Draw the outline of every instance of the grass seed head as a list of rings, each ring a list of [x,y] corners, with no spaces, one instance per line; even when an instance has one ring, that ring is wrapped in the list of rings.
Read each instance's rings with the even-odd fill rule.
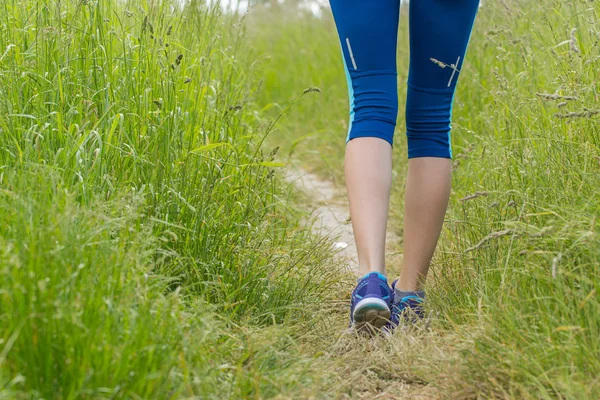
[[[570,41],[569,43],[571,52],[580,53],[580,50],[577,44],[577,40],[575,36],[575,31],[576,33],[577,28],[573,28],[571,31],[570,36]]]

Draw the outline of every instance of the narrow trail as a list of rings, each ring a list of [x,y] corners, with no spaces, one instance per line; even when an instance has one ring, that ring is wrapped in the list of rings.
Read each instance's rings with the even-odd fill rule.
[[[351,271],[358,274],[358,259],[355,246],[347,199],[333,183],[324,180],[315,174],[306,171],[298,167],[292,167],[287,172],[286,179],[313,200],[312,215],[315,219],[314,230],[317,235],[329,237],[336,252],[337,257],[341,258]]]
[[[309,196],[313,201],[312,209],[314,208],[312,215],[316,218],[316,223],[312,226],[316,234],[329,237],[336,252],[337,257],[341,258],[347,265],[350,271],[358,275],[358,258],[350,218],[348,200],[344,189],[337,187],[331,182],[326,180],[295,165],[291,165],[284,178]],[[387,254],[386,263],[390,272],[396,273],[402,257],[397,248],[400,238],[388,230],[386,240]]]
[[[310,205],[315,222],[313,228],[316,234],[330,239],[338,257],[348,266],[348,270],[356,275],[358,274],[358,260],[351,222],[349,216],[348,200],[344,189],[336,186],[335,184],[307,171],[296,165],[290,165],[285,175],[285,179],[307,195],[313,201]],[[356,397],[361,399],[434,400],[441,397],[435,388],[421,383],[412,383],[397,379],[379,380],[374,373],[372,378],[375,382],[367,389],[356,393]],[[397,250],[401,239],[388,229],[386,242],[387,254],[386,262],[390,277],[399,272],[402,256]],[[404,340],[399,340],[395,347],[400,348],[408,342]],[[361,375],[361,371],[348,371],[350,377],[357,373]],[[385,361],[386,366],[382,366],[383,369],[395,367],[389,365],[389,360]],[[367,347],[362,346],[357,351],[365,351],[370,352]]]

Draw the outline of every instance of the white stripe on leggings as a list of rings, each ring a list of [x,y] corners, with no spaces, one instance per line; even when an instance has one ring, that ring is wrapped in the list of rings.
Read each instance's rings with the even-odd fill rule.
[[[450,87],[453,79],[457,71],[460,60],[460,55],[457,60],[455,65],[451,65],[451,66],[453,69],[453,70],[452,74],[448,83],[448,87]]]
[[[349,38],[346,38],[346,41],[349,52],[354,70],[357,70],[357,67],[352,50],[350,43]]]

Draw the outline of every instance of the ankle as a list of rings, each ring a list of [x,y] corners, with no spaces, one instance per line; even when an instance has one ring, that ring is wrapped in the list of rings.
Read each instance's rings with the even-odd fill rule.
[[[419,275],[416,279],[408,279],[402,274],[397,280],[395,287],[398,290],[406,292],[420,292],[425,290],[425,278],[423,275]]]
[[[383,273],[376,271],[372,271],[360,276],[357,278],[358,283],[372,274],[376,274],[380,279],[387,281],[387,277]]]
[[[396,288],[394,290],[394,303],[398,303],[403,299],[407,297],[417,297],[423,300],[425,299],[425,291],[421,289],[422,290],[410,291],[406,291]]]

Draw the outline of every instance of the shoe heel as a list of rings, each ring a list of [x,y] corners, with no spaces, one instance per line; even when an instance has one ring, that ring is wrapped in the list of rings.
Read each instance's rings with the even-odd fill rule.
[[[353,318],[356,329],[360,331],[370,330],[374,328],[378,330],[385,326],[389,322],[391,314],[390,308],[385,301],[375,298],[368,298],[360,301],[357,305],[354,311]]]

